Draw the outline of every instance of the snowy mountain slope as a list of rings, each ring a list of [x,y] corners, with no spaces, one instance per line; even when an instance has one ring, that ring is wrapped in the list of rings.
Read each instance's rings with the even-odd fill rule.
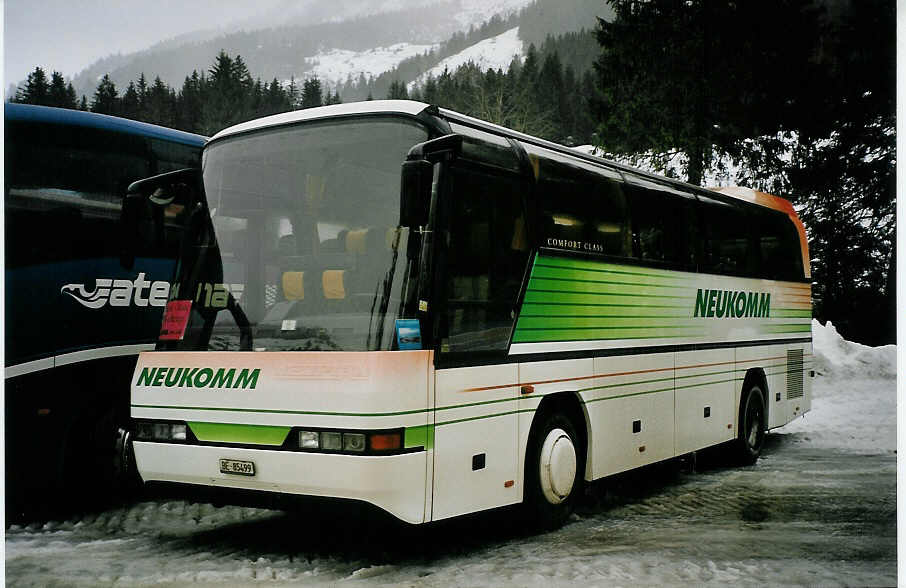
[[[377,75],[391,69],[403,59],[450,39],[453,34],[463,34],[496,16],[505,18],[531,4],[533,0],[347,0],[298,2],[265,2],[259,15],[230,31],[207,31],[194,37],[190,34],[155,45],[144,51],[99,60],[72,78],[77,94],[91,96],[102,76],[108,73],[118,89],[122,90],[143,72],[149,81],[158,76],[167,84],[177,88],[192,71],[207,72],[219,50],[242,57],[254,77],[287,80],[323,75],[326,82],[344,81],[349,73],[366,72]],[[324,64],[322,69],[311,70],[315,62]],[[412,52],[402,49],[401,45],[412,45]]]
[[[501,69],[505,71],[515,57],[521,58],[523,54],[523,43],[518,36],[519,28],[515,27],[503,33],[475,44],[454,55],[444,59],[434,67],[420,76],[408,85],[410,89],[414,87],[423,85],[429,76],[436,78],[446,70],[452,72],[462,65],[471,62],[480,67],[483,72],[489,69]]]
[[[331,86],[346,82],[348,78],[356,79],[362,74],[366,79],[392,69],[405,59],[435,49],[437,45],[424,45],[404,43],[399,43],[386,47],[381,47],[359,52],[335,48],[320,52],[307,60],[312,65],[308,75],[317,77]]]

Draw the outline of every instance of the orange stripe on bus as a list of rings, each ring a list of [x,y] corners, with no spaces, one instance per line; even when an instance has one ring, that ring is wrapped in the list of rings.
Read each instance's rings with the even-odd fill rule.
[[[686,366],[680,366],[611,373],[558,379],[516,383],[510,384],[471,388],[460,390],[461,393],[484,391],[523,386],[528,386],[586,380],[596,378],[641,374],[667,371],[670,370],[691,369],[735,364],[786,359],[785,355],[776,357],[760,358],[727,362],[722,362],[692,365]],[[810,352],[803,355],[808,356],[812,355]]]

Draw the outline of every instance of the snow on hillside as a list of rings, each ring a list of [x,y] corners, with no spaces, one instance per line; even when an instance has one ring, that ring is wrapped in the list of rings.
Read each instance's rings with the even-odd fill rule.
[[[436,78],[442,74],[445,69],[452,73],[457,68],[469,62],[476,64],[484,71],[491,69],[501,69],[506,70],[514,57],[523,57],[523,43],[518,36],[518,26],[499,35],[482,41],[462,51],[443,60],[436,66],[416,79],[408,85],[409,89],[424,84],[429,75]]]
[[[305,61],[312,64],[312,69],[307,75],[316,77],[332,86],[345,82],[350,77],[357,79],[361,73],[366,78],[378,75],[395,67],[405,59],[434,49],[438,45],[415,45],[407,43],[399,43],[386,47],[374,48],[366,51],[358,52],[340,49],[330,49],[313,56]]]
[[[812,326],[814,359],[812,367],[817,374],[813,381],[812,411],[777,431],[783,434],[792,434],[794,442],[808,446],[838,449],[859,453],[890,453],[896,451],[896,345],[870,347],[845,340],[830,322],[823,326],[814,319]]]

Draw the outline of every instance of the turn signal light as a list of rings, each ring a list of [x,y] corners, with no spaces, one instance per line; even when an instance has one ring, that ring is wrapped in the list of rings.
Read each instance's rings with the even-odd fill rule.
[[[387,433],[373,434],[369,436],[369,446],[371,450],[378,451],[397,450],[401,448],[402,444],[401,435],[398,433]]]

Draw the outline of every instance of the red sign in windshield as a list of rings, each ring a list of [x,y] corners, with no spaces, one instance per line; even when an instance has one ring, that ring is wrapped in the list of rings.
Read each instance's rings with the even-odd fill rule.
[[[159,340],[182,340],[190,313],[192,302],[191,300],[175,300],[167,303],[166,309],[163,317]]]

